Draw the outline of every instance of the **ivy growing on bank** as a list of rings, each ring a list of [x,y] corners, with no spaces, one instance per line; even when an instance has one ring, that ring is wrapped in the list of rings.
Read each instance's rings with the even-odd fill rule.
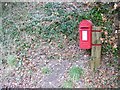
[[[95,26],[100,26],[102,29],[103,30],[102,35],[101,42],[102,40],[102,50],[103,54],[112,54],[116,61],[117,59],[117,49],[115,40],[114,36],[111,36],[113,32],[112,26],[113,22],[113,14],[115,13],[113,9],[113,7],[109,6],[112,4],[102,3],[96,4],[94,3],[95,6],[90,7],[89,10],[83,11],[83,8],[75,7],[74,5],[65,3],[47,3],[41,6],[40,6],[35,3],[33,6],[35,6],[34,9],[41,13],[38,13],[31,9],[32,10],[27,10],[27,5],[29,6],[27,3],[8,3],[9,5],[6,5],[2,7],[5,9],[3,13],[3,29],[4,29],[1,34],[3,34],[3,38],[1,35],[1,39],[4,43],[3,44],[7,43],[7,37],[8,35],[11,39],[15,39],[15,42],[18,43],[19,41],[21,32],[25,32],[30,35],[34,35],[39,39],[40,37],[49,42],[53,41],[51,40],[58,41],[59,41],[60,45],[65,40],[63,39],[68,39],[68,41],[74,41],[78,42],[78,26],[80,21],[84,19],[88,19],[92,21]],[[21,11],[24,6],[24,10],[22,12],[18,12],[14,10],[17,6],[20,6],[21,4],[22,6],[20,9]],[[8,10],[10,4],[11,4],[10,12],[11,16],[11,18],[8,18],[7,16],[9,9]],[[32,7],[32,6],[29,7],[33,8]]]

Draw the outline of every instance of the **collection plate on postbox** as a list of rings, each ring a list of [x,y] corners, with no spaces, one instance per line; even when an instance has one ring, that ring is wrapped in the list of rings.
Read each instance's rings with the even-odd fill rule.
[[[89,20],[82,20],[79,25],[79,41],[80,39],[79,45],[81,49],[91,49],[92,47],[92,22]]]

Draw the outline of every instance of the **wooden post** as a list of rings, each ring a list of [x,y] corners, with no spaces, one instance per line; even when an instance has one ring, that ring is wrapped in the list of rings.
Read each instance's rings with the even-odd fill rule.
[[[101,45],[97,46],[92,46],[91,55],[91,57],[90,66],[93,71],[98,67],[100,66],[101,56]],[[92,32],[92,44],[101,44],[100,37],[101,39],[101,32]],[[101,30],[101,28],[99,27],[93,27],[93,30]]]

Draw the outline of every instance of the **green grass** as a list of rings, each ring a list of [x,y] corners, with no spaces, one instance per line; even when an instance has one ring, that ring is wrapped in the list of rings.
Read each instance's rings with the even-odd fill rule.
[[[83,74],[83,69],[81,67],[75,66],[73,66],[69,69],[68,74],[68,78],[67,79],[62,85],[63,88],[73,88],[74,87],[74,83],[80,80],[80,78]]]
[[[77,66],[72,66],[74,67],[70,68],[69,73],[69,75],[72,81],[78,81],[83,74],[83,69]]]
[[[69,81],[65,81],[62,86],[62,88],[73,88],[73,83],[70,79]]]

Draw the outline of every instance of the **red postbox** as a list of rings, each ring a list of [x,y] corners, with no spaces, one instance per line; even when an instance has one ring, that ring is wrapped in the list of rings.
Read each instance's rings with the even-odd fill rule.
[[[79,41],[80,39],[79,45],[81,49],[91,49],[92,45],[92,22],[89,20],[82,20],[79,25]]]

